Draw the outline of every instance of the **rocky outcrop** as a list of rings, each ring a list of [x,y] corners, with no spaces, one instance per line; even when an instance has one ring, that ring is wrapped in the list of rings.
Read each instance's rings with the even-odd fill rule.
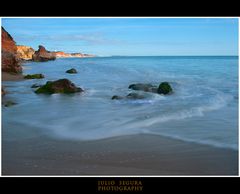
[[[56,56],[54,52],[47,51],[44,46],[39,45],[39,48],[37,52],[36,50],[32,57],[32,60],[38,62],[43,62],[51,60],[55,60],[56,58]]]
[[[83,89],[75,86],[76,85],[69,80],[67,79],[58,79],[60,80],[52,81],[48,81],[47,83],[36,90],[35,93],[39,94],[40,93],[50,94],[59,93],[70,93],[83,92]]]
[[[2,45],[2,49],[1,53],[2,57],[2,71],[5,72],[16,73],[20,73],[22,72],[22,68],[19,63],[19,59],[17,56],[17,49],[16,44],[14,40],[8,32],[2,27],[2,32],[1,36],[2,40],[1,41]]]
[[[25,76],[24,75],[24,79],[40,79],[44,78],[44,75],[42,74],[29,74]]]
[[[32,60],[32,57],[35,52],[33,48],[29,47],[30,46],[17,45],[17,54],[20,59],[27,60]]]
[[[70,69],[65,72],[71,74],[76,74],[77,72],[77,70],[73,68]]]
[[[167,95],[165,94],[171,94],[173,91],[171,85],[167,82],[164,82],[160,83],[158,87],[151,84],[144,84],[140,83],[128,85],[130,86],[127,88],[134,90],[138,90],[146,92],[151,92],[161,94]]]

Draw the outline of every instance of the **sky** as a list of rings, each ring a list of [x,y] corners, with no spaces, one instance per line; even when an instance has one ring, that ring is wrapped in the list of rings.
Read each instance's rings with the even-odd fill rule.
[[[43,45],[46,49],[51,51],[78,52],[91,54],[95,54],[99,56],[110,56],[114,55],[127,56],[175,56],[224,55],[238,55],[238,18],[2,18],[2,25],[12,36],[18,45],[25,45],[37,49],[39,45]]]

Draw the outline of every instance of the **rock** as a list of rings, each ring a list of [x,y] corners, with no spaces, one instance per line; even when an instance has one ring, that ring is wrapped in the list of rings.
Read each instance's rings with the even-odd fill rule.
[[[164,94],[164,95],[172,93],[173,89],[172,91],[172,88],[168,82],[164,82],[160,83],[160,84],[157,91],[159,94]]]
[[[157,87],[152,85],[153,84],[148,84],[136,83],[138,84],[133,84],[129,85],[129,87],[127,88],[135,90],[139,90],[147,92],[157,92]]]
[[[32,60],[38,62],[43,62],[51,60],[55,60],[56,58],[56,56],[54,52],[47,51],[44,46],[39,45],[39,48],[37,52],[36,50],[32,57]]]
[[[35,52],[33,48],[29,47],[30,46],[17,45],[17,54],[20,59],[27,60],[32,60],[32,57]]]
[[[8,107],[18,104],[14,102],[9,100],[9,101],[4,102],[3,105],[6,107]]]
[[[23,77],[26,79],[40,79],[44,78],[44,75],[42,74],[29,74]]]
[[[110,99],[115,100],[119,100],[125,98],[120,96],[115,95]]]
[[[140,99],[144,99],[145,97],[144,96],[137,93],[130,93],[125,97],[115,95],[110,99],[114,100],[129,99],[134,99],[132,100]]]
[[[1,90],[1,94],[3,97],[6,93],[5,88],[4,90],[4,86],[2,86]]]
[[[125,97],[128,99],[144,99],[145,97],[144,96],[137,93],[130,93]]]
[[[83,92],[83,89],[81,88],[76,87],[74,83],[67,79],[61,79],[54,81],[50,81],[46,82],[46,84],[42,86],[35,91],[35,93],[39,94],[40,93],[50,94],[57,93],[68,93]]]
[[[43,85],[38,84],[34,84],[30,87],[33,88],[38,88],[42,86]]]
[[[70,69],[65,72],[68,73],[73,74],[77,73],[77,70],[73,68]]]
[[[2,70],[3,72],[16,73],[20,73],[22,72],[22,68],[19,62],[19,58],[17,56],[17,49],[16,44],[14,40],[8,32],[2,27],[2,32],[1,36],[2,40],[1,39],[2,47],[1,53],[2,59]]]

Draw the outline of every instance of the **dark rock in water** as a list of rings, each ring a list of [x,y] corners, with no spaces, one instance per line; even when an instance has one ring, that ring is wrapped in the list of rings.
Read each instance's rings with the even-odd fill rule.
[[[164,82],[160,83],[160,84],[157,91],[159,94],[164,94],[164,95],[168,94],[172,92],[172,88],[168,82]]]
[[[156,86],[151,85],[153,84],[148,84],[136,83],[138,84],[133,84],[129,85],[129,87],[127,88],[135,90],[139,90],[147,92],[152,92],[156,90],[157,90]]]
[[[43,86],[39,84],[34,84],[30,87],[33,88],[37,88]]]
[[[26,79],[40,79],[44,78],[44,75],[42,74],[29,74],[23,77]]]
[[[142,95],[135,93],[130,93],[125,97],[128,99],[143,99],[146,98]]]
[[[50,94],[57,93],[70,93],[83,92],[83,89],[81,88],[76,87],[74,83],[67,79],[61,79],[54,81],[50,81],[46,82],[46,84],[42,86],[35,91],[35,93],[39,94],[40,93]]]
[[[14,102],[9,100],[9,101],[4,102],[3,105],[6,107],[8,107],[18,104]]]
[[[127,99],[134,99],[132,100],[137,99],[142,99],[146,98],[142,95],[135,93],[130,93],[125,97],[114,95],[112,98],[112,100],[116,100]]]
[[[145,92],[149,92],[161,94],[170,94],[172,92],[172,88],[168,82],[164,82],[160,83],[159,87],[155,86],[151,84],[144,84],[140,83],[134,84],[129,85],[129,89],[145,91]]]
[[[115,95],[110,99],[115,100],[115,99],[118,100],[123,99],[125,97]]]
[[[70,69],[65,72],[68,73],[73,74],[77,73],[77,70],[73,68]]]
[[[32,60],[38,62],[43,62],[51,60],[55,60],[56,58],[56,54],[53,52],[47,51],[44,46],[39,45],[39,47],[38,51],[34,51],[36,52],[32,55]]]

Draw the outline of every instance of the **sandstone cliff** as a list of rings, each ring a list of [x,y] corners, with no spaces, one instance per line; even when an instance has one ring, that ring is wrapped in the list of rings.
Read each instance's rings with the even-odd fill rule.
[[[57,58],[61,58],[74,57],[84,58],[85,57],[95,57],[95,55],[88,54],[78,53],[66,53],[62,51],[56,51],[58,52],[54,52]]]
[[[32,57],[32,60],[38,62],[42,62],[50,60],[55,60],[56,58],[56,56],[54,52],[47,51],[44,46],[39,45],[39,48],[37,52],[36,50]]]
[[[8,32],[2,27],[2,32],[1,36],[2,40],[1,39],[2,47],[2,52],[1,50],[2,58],[2,70],[3,72],[20,73],[22,72],[22,68],[19,63],[19,59],[17,56],[17,49],[16,44],[14,40]]]
[[[29,47],[30,46],[17,45],[17,53],[19,58],[25,60],[32,60],[32,57],[34,53],[35,52],[33,48]]]

